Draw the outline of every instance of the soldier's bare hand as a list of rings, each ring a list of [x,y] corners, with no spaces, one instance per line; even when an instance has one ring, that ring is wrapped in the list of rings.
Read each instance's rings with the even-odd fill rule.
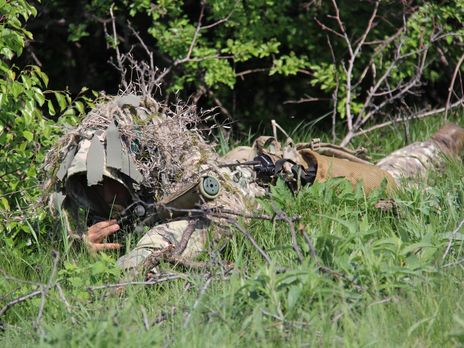
[[[105,238],[117,232],[120,228],[116,220],[109,220],[96,223],[88,228],[85,240],[88,248],[91,252],[96,252],[102,250],[108,250],[117,249],[121,248],[121,244],[117,243],[108,243],[104,242]]]

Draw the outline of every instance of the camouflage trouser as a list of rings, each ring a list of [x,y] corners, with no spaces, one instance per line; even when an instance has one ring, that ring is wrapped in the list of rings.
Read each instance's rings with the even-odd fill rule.
[[[155,226],[150,230],[140,239],[135,248],[128,253],[119,258],[117,262],[118,266],[126,270],[142,267],[147,257],[151,255],[154,251],[163,249],[171,245],[175,246],[179,244],[185,231],[189,224],[189,220],[179,220]],[[207,237],[207,233],[208,223],[204,221],[197,221],[195,225],[194,230],[188,242],[187,246],[180,256],[186,259],[193,259],[199,255],[204,249]]]

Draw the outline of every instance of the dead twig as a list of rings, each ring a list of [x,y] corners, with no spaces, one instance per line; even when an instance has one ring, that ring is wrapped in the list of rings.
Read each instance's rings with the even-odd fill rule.
[[[19,297],[11,301],[4,306],[0,311],[0,317],[1,317],[12,307],[16,304],[23,302],[31,298],[41,295],[43,291],[41,287],[39,290],[36,290],[30,293]]]
[[[448,89],[448,95],[445,106],[445,113],[444,117],[446,121],[447,120],[448,112],[452,93],[454,89],[454,87],[455,81],[459,71],[460,71],[460,68],[464,61],[464,54],[463,54],[456,65],[450,85]]]
[[[213,274],[209,273],[205,282],[201,288],[195,302],[184,323],[184,327],[185,329],[188,325],[190,321],[192,314],[195,310],[199,304],[204,294],[211,283],[213,279],[212,275]]]
[[[99,286],[89,287],[88,286],[87,290],[92,292],[97,290],[117,288],[122,288],[126,286],[140,285],[144,286],[151,285],[156,285],[165,282],[180,279],[188,280],[185,275],[175,274],[168,274],[156,279],[155,278],[149,281],[132,281],[124,282],[113,284],[107,284]]]
[[[450,250],[452,245],[452,241],[453,241],[457,234],[464,225],[464,220],[462,220],[458,225],[456,229],[451,233],[446,249],[442,258],[442,260],[445,260]]]
[[[147,332],[150,328],[150,324],[149,323],[147,314],[145,309],[143,305],[141,305],[140,308],[142,315],[144,326],[144,327]]]
[[[288,223],[290,229],[292,246],[294,250],[297,255],[300,262],[304,262],[304,258],[300,246],[299,248],[296,232],[294,223],[292,219],[288,217],[289,216],[282,211],[277,210],[276,207],[273,207],[276,212],[278,216],[282,217],[282,219]]]
[[[37,317],[34,326],[37,330],[39,327],[40,321],[42,317],[46,301],[46,297],[48,293],[48,292],[52,287],[55,280],[59,258],[59,254],[57,251],[53,251],[52,254],[53,260],[53,264],[51,273],[47,284],[45,287],[41,287],[42,291],[42,296]]]
[[[262,256],[266,261],[269,265],[273,262],[272,261],[268,254],[263,250],[252,236],[239,222],[229,217],[228,221],[229,223],[237,228],[252,244],[255,248]]]
[[[307,232],[306,232],[302,226],[300,226],[300,231],[302,234],[308,246],[311,256],[316,263],[317,266],[320,267],[320,263],[318,258],[317,255],[316,250],[312,241],[310,237]]]
[[[174,255],[181,255],[184,251],[185,250],[190,239],[192,235],[195,230],[195,227],[198,221],[198,219],[193,219],[188,222],[188,226],[187,227],[184,231],[182,237],[180,241],[175,248],[173,252]]]
[[[175,266],[179,265],[184,267],[193,269],[204,270],[208,265],[206,262],[190,260],[177,255],[164,254],[159,257],[158,260],[167,262]]]
[[[382,123],[371,127],[365,130],[362,130],[353,134],[352,138],[369,133],[377,129],[379,129],[398,123],[416,119],[420,119],[432,116],[435,116],[445,111],[445,107],[440,108],[429,111],[420,113],[406,117],[395,118],[394,120],[387,121]],[[448,110],[450,110],[460,106],[464,103],[464,97],[458,101],[448,106]]]
[[[129,86],[124,77],[125,75],[126,70],[124,66],[124,56],[120,53],[118,40],[117,35],[116,26],[116,22],[115,17],[113,11],[114,4],[113,3],[110,7],[110,11],[113,39],[113,49],[114,47],[116,53],[117,67],[120,72],[122,78],[121,79],[121,83],[123,86],[126,90]]]

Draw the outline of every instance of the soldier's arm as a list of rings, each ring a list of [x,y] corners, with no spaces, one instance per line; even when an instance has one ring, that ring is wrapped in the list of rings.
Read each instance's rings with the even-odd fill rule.
[[[108,243],[104,242],[105,238],[117,232],[121,227],[117,224],[117,220],[108,220],[99,222],[89,227],[87,231],[84,239],[87,247],[91,252],[95,252],[103,250],[110,250],[117,249],[121,248],[121,244],[117,243]]]

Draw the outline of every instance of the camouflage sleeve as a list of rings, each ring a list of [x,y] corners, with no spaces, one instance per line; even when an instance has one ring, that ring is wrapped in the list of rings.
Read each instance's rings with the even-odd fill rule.
[[[154,227],[144,234],[137,244],[135,248],[125,255],[119,258],[117,262],[118,266],[126,270],[135,269],[143,266],[144,261],[155,251],[165,248],[171,245],[175,247],[179,244],[185,231],[189,225],[189,220],[180,220],[158,225]],[[194,230],[185,249],[180,255],[184,258],[190,260],[194,259],[204,250],[207,237],[208,222],[202,221],[198,221],[195,225]]]

